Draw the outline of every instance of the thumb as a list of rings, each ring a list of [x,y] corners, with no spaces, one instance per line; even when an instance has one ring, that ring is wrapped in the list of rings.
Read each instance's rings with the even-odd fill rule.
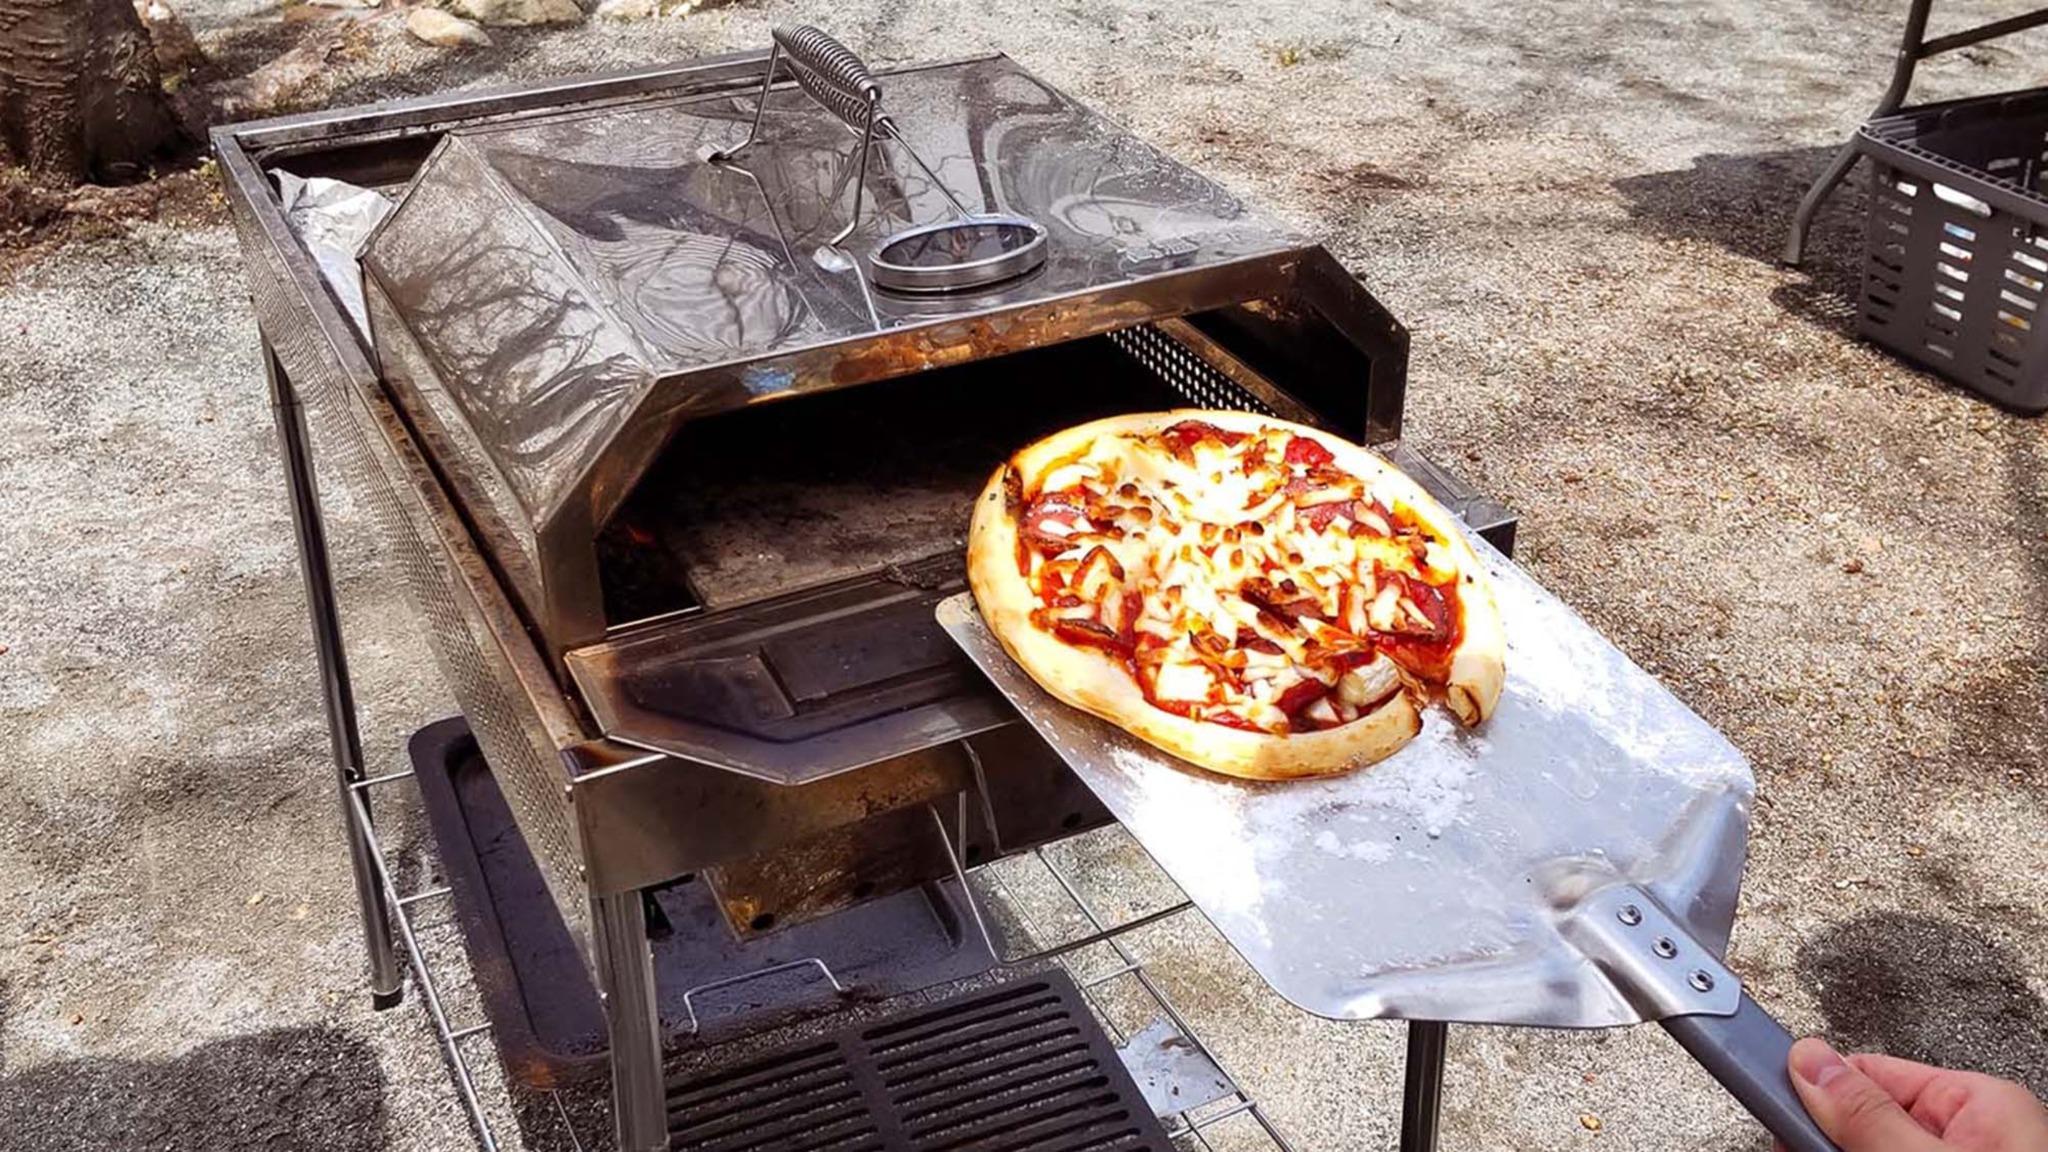
[[[1803,1103],[1820,1128],[1846,1152],[1938,1152],[1948,1146],[1921,1127],[1884,1089],[1851,1065],[1822,1040],[1810,1037],[1795,1042],[1788,1059],[1792,1082]]]

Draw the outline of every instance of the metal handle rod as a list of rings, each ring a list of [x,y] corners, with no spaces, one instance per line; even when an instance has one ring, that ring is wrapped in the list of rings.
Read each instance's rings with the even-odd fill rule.
[[[777,64],[781,58],[781,44],[779,38],[773,42],[766,62],[761,89],[747,135],[738,145],[723,149],[710,149],[701,153],[703,159],[713,164],[730,161],[752,146],[758,136],[767,105],[767,99],[773,83]]]
[[[1793,1038],[1752,999],[1717,954],[1693,936],[1689,925],[1670,912],[1650,890],[1631,882],[1610,883],[1585,894],[1559,926],[1564,939],[1599,968],[1610,984],[1646,1017],[1656,1019],[1725,1087],[1792,1152],[1837,1152],[1808,1116],[1793,1087],[1785,1064]]]
[[[2042,8],[1926,41],[1921,47],[1920,57],[1926,58],[2028,30],[2048,23],[2048,8]]]
[[[357,779],[352,782],[351,787],[358,791],[363,791],[386,784],[409,778],[414,775],[411,770],[404,770],[371,777]]]
[[[775,78],[777,63],[788,62],[791,76],[805,92],[854,131],[867,131],[870,110],[880,100],[881,90],[873,75],[852,51],[813,25],[775,27],[755,112],[746,138],[735,147],[709,152],[705,158],[714,162],[732,159],[756,142]]]
[[[871,72],[855,53],[819,28],[809,25],[779,27],[771,33],[790,63],[792,76],[806,92],[853,130],[868,130],[873,111],[880,99],[881,89]]]
[[[823,247],[827,249],[835,249],[849,237],[860,223],[869,161],[874,143],[877,106],[870,102],[863,128],[857,163],[854,169],[854,197],[851,211],[846,223]],[[820,259],[819,263],[828,265],[834,262]]]
[[[371,848],[357,831],[348,801],[359,799],[365,776],[360,736],[333,584],[304,409],[268,337],[263,336],[261,348],[290,499],[293,524],[323,698],[336,781],[344,802],[343,823],[369,964],[373,1004],[381,1008],[396,1004],[402,992],[402,980],[394,950],[391,930],[392,912],[376,882]],[[369,824],[369,808],[362,806],[364,827]]]
[[[367,845],[377,881],[392,904],[392,915],[445,1056],[451,1067],[462,1102],[470,1114],[480,1146],[487,1152],[496,1152],[498,1145],[487,1120],[456,1031],[451,1026],[442,1004],[438,987],[425,962],[423,953],[405,907],[397,904],[398,892],[371,823],[369,810],[363,795],[350,790],[347,795],[351,820]]]
[[[1439,1140],[1448,1025],[1434,1021],[1410,1021],[1407,1026],[1407,1041],[1404,1065],[1404,1085],[1399,1147],[1402,1152],[1436,1152]]]
[[[907,141],[899,127],[880,110],[881,88],[870,70],[856,54],[821,29],[810,25],[776,28],[756,108],[745,140],[732,148],[707,150],[702,156],[712,163],[730,161],[757,141],[778,63],[787,62],[789,74],[804,92],[862,138],[856,165],[852,170],[855,200],[847,223],[821,249],[816,258],[821,265],[843,272],[849,263],[824,255],[844,242],[860,224],[864,201],[866,175],[876,140],[885,135],[906,154],[947,201],[957,218],[967,221],[975,217],[937,173]]]
[[[1811,223],[1821,204],[1843,180],[1860,155],[1854,137],[1832,157],[1828,167],[1807,192],[1796,210],[1794,220],[1780,258],[1782,263],[1792,267],[1800,264]],[[1910,89],[1918,61],[1923,58],[1925,36],[1932,0],[1912,0],[1890,84],[1870,118],[1889,115],[1902,105]]]
[[[732,148],[711,150],[703,154],[707,162],[728,162],[753,145],[758,137],[779,62],[787,61],[789,74],[806,94],[861,137],[854,175],[854,202],[847,223],[813,255],[819,264],[840,271],[851,264],[829,255],[860,225],[867,171],[880,119],[881,88],[859,57],[822,30],[810,25],[774,28],[771,47],[755,112],[746,139]]]
[[[904,137],[901,130],[890,117],[883,115],[878,122],[878,130],[886,132],[888,136],[917,166],[948,201],[958,218],[965,220],[972,219],[975,214],[964,206],[944,181],[922,158]]]
[[[1790,1152],[1840,1152],[1809,1115],[1791,1082],[1786,1062],[1794,1038],[1745,991],[1733,1016],[1691,1015],[1666,1018],[1661,1025]]]

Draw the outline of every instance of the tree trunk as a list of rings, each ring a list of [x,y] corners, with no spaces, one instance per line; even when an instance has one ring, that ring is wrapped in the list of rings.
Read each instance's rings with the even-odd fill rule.
[[[139,175],[148,161],[179,141],[179,130],[164,95],[150,39],[129,0],[0,0],[0,147],[34,176],[55,182],[118,181]]]

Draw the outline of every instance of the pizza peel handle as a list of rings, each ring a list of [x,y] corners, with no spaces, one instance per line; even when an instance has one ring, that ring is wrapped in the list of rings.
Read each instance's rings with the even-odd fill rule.
[[[1839,1152],[1836,1145],[1819,1129],[1799,1098],[1789,1078],[1787,1059],[1794,1038],[1745,991],[1735,1013],[1729,1016],[1691,1015],[1666,1018],[1661,1025],[1790,1152]]]
[[[1583,860],[1536,870],[1536,879],[1564,913],[1558,925],[1560,936],[1589,960],[1603,978],[1647,1019],[1655,1019],[1790,1152],[1837,1152],[1807,1113],[1790,1080],[1787,1060],[1793,1037],[1748,994],[1713,949],[1701,943],[1653,892]]]

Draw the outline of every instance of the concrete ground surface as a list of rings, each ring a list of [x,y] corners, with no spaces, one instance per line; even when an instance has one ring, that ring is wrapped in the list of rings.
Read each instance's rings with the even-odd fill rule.
[[[2048,1084],[2048,438],[2043,424],[1998,411],[1853,339],[1861,192],[1851,188],[1825,212],[1807,270],[1781,271],[1771,261],[1799,192],[1884,86],[1903,4],[1850,0],[1607,4],[1225,0],[1199,5],[1060,0],[984,6],[849,1],[736,5],[634,24],[494,33],[494,48],[448,55],[387,35],[325,73],[321,98],[343,102],[658,61],[762,44],[772,22],[815,20],[882,64],[1000,49],[1330,246],[1414,332],[1409,434],[1524,514],[1519,558],[1752,757],[1761,791],[1732,963],[1796,1031]],[[0,287],[0,741],[0,1149],[455,1149],[471,1140],[416,996],[388,1014],[370,1011],[287,515],[235,240],[219,220],[141,225],[39,258]],[[1765,1145],[1747,1117],[1655,1028],[1583,1035],[1475,1028],[1452,1031],[1445,1148],[1751,1149]],[[1137,945],[1302,1149],[1389,1147],[1395,1138],[1400,1027],[1326,1024],[1285,1007],[1198,920],[1142,933]],[[453,708],[355,493],[327,492],[372,770],[402,767],[404,735]],[[1978,49],[1926,69],[1925,97],[2041,84],[2039,38]],[[294,33],[258,0],[188,4],[200,41],[222,56],[274,51]],[[512,1118],[482,1043],[475,1046],[505,1147],[567,1147],[543,1111]],[[431,837],[400,804],[385,827],[409,883],[433,876]],[[425,914],[428,951],[457,972],[462,955],[443,911]],[[2003,14],[1996,4],[1943,5],[1945,22]],[[458,986],[450,1010],[466,1021],[477,1008]]]

